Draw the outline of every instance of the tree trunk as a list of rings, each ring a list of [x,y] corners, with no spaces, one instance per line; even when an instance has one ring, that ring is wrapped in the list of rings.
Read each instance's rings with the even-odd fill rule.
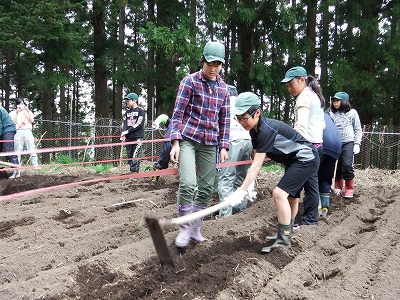
[[[93,55],[94,53],[94,67],[95,101],[95,116],[99,125],[96,129],[95,136],[103,136],[107,134],[106,127],[109,124],[104,124],[104,118],[109,118],[109,108],[107,94],[107,78],[106,67],[104,62],[106,54],[106,37],[104,15],[105,4],[104,0],[95,0],[93,3],[93,24],[94,30],[93,34],[94,48]],[[106,159],[105,153],[106,152],[99,148],[95,148],[95,160],[102,160]]]
[[[321,30],[320,57],[321,72],[320,83],[322,89],[326,97],[331,94],[329,87],[328,67],[329,57],[329,17],[330,13],[329,12],[329,7],[327,1],[322,1],[321,6],[322,19]],[[326,99],[326,107],[329,107],[329,100]]]
[[[106,67],[104,61],[106,53],[106,37],[104,15],[105,4],[104,0],[97,0],[93,2],[93,24],[94,32],[93,30],[94,52],[93,50],[94,58],[95,100],[95,116],[99,118],[109,118],[109,108],[107,96],[107,78]]]
[[[250,71],[252,67],[252,52],[254,47],[253,42],[254,29],[253,25],[254,25],[253,21],[249,22],[238,21],[238,50],[241,58],[242,66],[238,71],[237,81],[238,83],[238,90],[243,91],[251,91]],[[248,9],[251,8],[255,9],[255,0],[246,0],[242,2]]]
[[[306,69],[309,74],[315,76],[315,72],[316,52],[315,50],[316,46],[316,22],[317,0],[307,0],[307,30],[306,28],[307,47],[308,49],[306,55]]]

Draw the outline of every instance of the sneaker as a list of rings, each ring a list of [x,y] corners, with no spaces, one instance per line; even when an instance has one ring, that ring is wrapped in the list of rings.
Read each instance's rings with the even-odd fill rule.
[[[293,227],[293,231],[297,231],[301,229],[301,225],[299,224],[294,224]]]
[[[10,179],[19,178],[21,176],[21,172],[18,170],[14,170],[13,173],[9,178]]]

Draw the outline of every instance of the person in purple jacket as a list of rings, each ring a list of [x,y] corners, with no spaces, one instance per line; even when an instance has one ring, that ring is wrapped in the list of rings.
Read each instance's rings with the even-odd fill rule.
[[[219,74],[225,61],[225,46],[218,42],[208,42],[204,48],[201,60],[202,69],[183,78],[179,87],[172,117],[171,136],[172,149],[170,153],[171,162],[178,163],[179,172],[178,207],[178,216],[186,215],[206,208],[212,196],[214,189],[216,166],[216,148],[219,147],[219,156],[221,164],[228,159],[230,118],[230,96],[228,87]],[[187,247],[191,239],[197,242],[202,242],[206,239],[200,233],[203,219],[199,219],[190,224],[184,224],[180,226],[180,230],[175,240],[175,245],[179,248]]]

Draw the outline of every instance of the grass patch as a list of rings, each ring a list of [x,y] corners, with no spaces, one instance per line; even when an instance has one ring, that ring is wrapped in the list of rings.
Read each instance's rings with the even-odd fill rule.
[[[267,164],[262,166],[261,169],[262,171],[271,172],[283,172],[285,171],[284,167],[280,164],[274,163],[267,163]]]
[[[95,165],[94,168],[96,173],[105,173],[110,171],[113,166],[110,164],[97,164],[99,165]]]

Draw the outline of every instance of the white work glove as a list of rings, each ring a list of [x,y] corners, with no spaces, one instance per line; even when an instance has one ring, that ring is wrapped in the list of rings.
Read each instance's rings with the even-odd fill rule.
[[[354,154],[358,154],[360,151],[360,145],[358,144],[354,144],[353,151]]]
[[[160,127],[159,123],[158,123],[154,121],[152,124],[152,128],[155,130],[159,129]]]
[[[256,199],[257,195],[257,191],[255,189],[255,182],[253,181],[250,185],[247,190],[247,194],[246,197],[250,202],[254,202]]]
[[[224,201],[228,201],[230,206],[233,207],[240,205],[247,193],[247,191],[243,190],[240,188],[237,189],[237,190],[228,196],[224,198]]]

